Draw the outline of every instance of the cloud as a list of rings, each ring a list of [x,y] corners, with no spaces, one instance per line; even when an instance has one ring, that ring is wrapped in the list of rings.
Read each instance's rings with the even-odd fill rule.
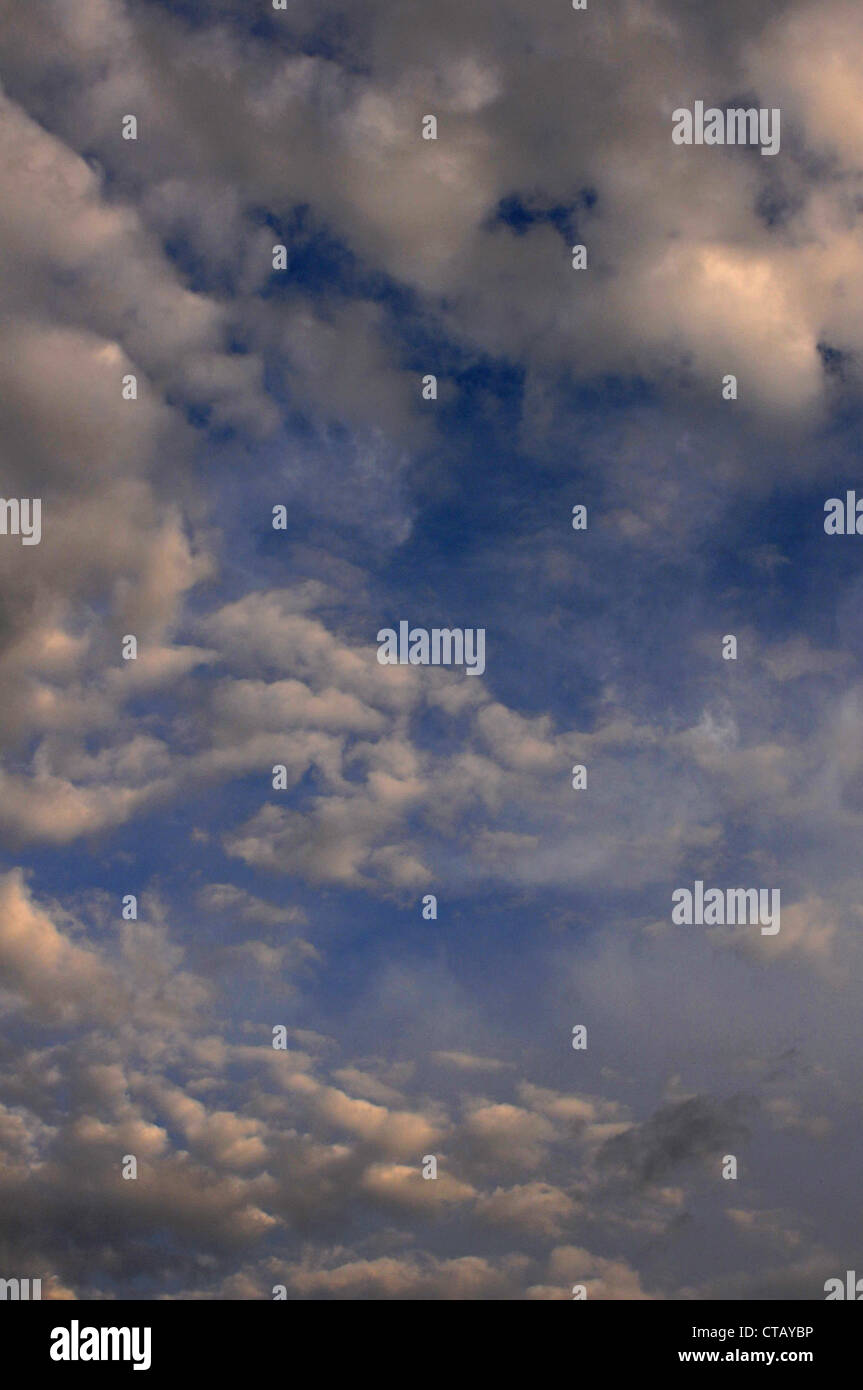
[[[528,1234],[557,1238],[575,1211],[575,1204],[566,1193],[547,1183],[535,1182],[515,1186],[509,1189],[497,1188],[477,1202],[477,1215],[490,1223],[524,1229]]]
[[[33,901],[20,870],[14,870],[0,876],[0,959],[5,987],[15,999],[38,1016],[62,1023],[90,1018],[116,1021],[123,1007],[122,995],[117,993],[117,979],[95,952],[85,946],[76,944],[57,929],[47,912]]]
[[[638,1273],[623,1261],[599,1257],[580,1247],[568,1246],[559,1246],[552,1251],[549,1258],[548,1278],[552,1286],[582,1284],[588,1299],[645,1301],[655,1297],[643,1289]]]
[[[506,1069],[514,1065],[497,1059],[480,1057],[464,1052],[438,1051],[432,1054],[433,1060],[443,1065],[452,1067],[459,1071],[498,1071]]]
[[[4,264],[0,399],[5,494],[43,500],[41,545],[0,536],[0,843],[12,856],[0,873],[2,1255],[60,1297],[269,1298],[275,1282],[306,1298],[569,1299],[574,1282],[598,1298],[821,1296],[824,1278],[845,1268],[842,1216],[859,1121],[855,997],[862,790],[859,590],[853,544],[823,536],[823,498],[848,483],[860,397],[859,78],[863,24],[847,0],[705,8],[612,0],[590,18],[514,0],[405,8],[367,0],[353,13],[303,1],[251,21],[243,0],[196,6],[0,1],[0,241]],[[714,881],[777,884],[786,903],[779,936],[683,937],[666,920],[673,885],[716,874]],[[400,618],[487,626],[486,675],[377,664],[375,632]],[[782,153],[672,145],[671,111],[696,99],[782,107]],[[727,1148],[745,1145],[755,1170],[769,1144],[770,1201],[726,1209],[701,1200]],[[137,922],[118,921],[117,899],[129,884],[147,907]],[[439,896],[439,920],[416,931],[424,892]],[[574,1019],[590,1022],[590,1050],[568,1050]],[[721,662],[719,636],[739,635],[739,661]],[[583,498],[591,524],[573,534],[570,508]],[[123,112],[138,113],[139,140],[120,138]],[[289,1028],[290,1050],[270,1046],[275,1019]],[[137,1182],[119,1176],[125,1153],[141,1160]],[[286,244],[290,270],[272,271],[273,244]],[[739,400],[720,399],[727,372],[738,376]],[[420,137],[425,113],[437,114],[438,141]],[[425,1153],[439,1157],[437,1181],[420,1176]],[[584,793],[570,787],[574,762],[590,774]],[[140,642],[134,663],[119,654],[126,633]],[[588,271],[570,267],[577,243],[588,247]]]
[[[515,1257],[495,1261],[475,1256],[444,1259],[427,1256],[408,1255],[399,1259],[391,1256],[368,1260],[348,1260],[325,1267],[316,1267],[310,1263],[292,1267],[286,1274],[287,1285],[299,1297],[367,1299],[431,1299],[462,1300],[511,1297],[520,1271],[526,1262]]]
[[[801,1234],[788,1212],[729,1208],[726,1214],[735,1227],[744,1234],[765,1238],[790,1250],[800,1246]]]
[[[229,883],[209,884],[199,892],[199,900],[205,912],[235,913],[243,920],[251,923],[273,927],[284,925],[304,924],[308,920],[305,912],[296,906],[279,907]]]
[[[547,1144],[554,1138],[554,1129],[544,1117],[508,1103],[495,1103],[476,1100],[470,1102],[464,1122],[464,1136],[468,1151],[481,1164],[494,1167],[496,1171],[512,1168],[534,1169],[543,1161]]]
[[[430,1211],[438,1209],[439,1204],[463,1203],[476,1195],[474,1188],[446,1171],[439,1171],[436,1179],[425,1179],[418,1166],[379,1163],[371,1165],[364,1173],[361,1184],[361,1190],[385,1202],[414,1209]]]
[[[600,1169],[622,1181],[648,1186],[659,1182],[693,1159],[714,1158],[718,1168],[722,1156],[735,1144],[745,1142],[748,1132],[746,1118],[752,1103],[741,1095],[724,1100],[703,1096],[698,1096],[663,1105],[646,1121],[608,1139],[597,1158]]]

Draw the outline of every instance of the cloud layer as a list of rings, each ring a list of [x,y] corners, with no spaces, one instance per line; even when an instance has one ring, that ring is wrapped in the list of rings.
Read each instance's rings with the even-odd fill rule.
[[[42,498],[41,544],[0,535],[0,1078],[0,1276],[42,1278],[48,1297],[73,1299],[475,1299],[602,1299],[813,1298],[855,1261],[861,877],[863,676],[856,539],[824,535],[823,502],[856,486],[863,275],[859,138],[863,18],[846,0],[733,3],[710,15],[675,0],[619,0],[581,12],[512,1],[264,5],[0,0],[1,427],[4,498]],[[781,152],[672,144],[671,111],[695,102],[782,108]],[[695,882],[781,889],[781,932],[672,925],[671,892]],[[486,673],[377,663],[375,633],[399,621],[487,630]],[[574,505],[588,506],[588,530],[571,529]],[[738,637],[737,662],[721,660],[725,635]]]

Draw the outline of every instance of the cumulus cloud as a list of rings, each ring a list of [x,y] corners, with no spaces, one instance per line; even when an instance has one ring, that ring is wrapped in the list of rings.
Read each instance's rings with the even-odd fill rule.
[[[585,17],[510,0],[406,8],[365,0],[349,13],[306,1],[251,21],[244,0],[181,8],[106,0],[0,0],[0,247],[3,257],[0,411],[4,495],[42,499],[41,544],[0,535],[0,1005],[1,1258],[44,1279],[45,1297],[269,1298],[277,1282],[294,1298],[565,1299],[579,1282],[593,1299],[812,1297],[845,1262],[846,1225],[821,1190],[852,1189],[842,1158],[857,1142],[856,997],[863,730],[855,540],[823,535],[823,499],[849,487],[859,404],[860,13],[850,1],[731,4],[714,14],[671,0],[615,0]],[[708,878],[782,887],[780,933],[684,936],[667,919],[674,886]],[[398,619],[488,628],[486,674],[377,664],[375,633]],[[694,101],[782,106],[782,155],[671,143],[671,111]],[[718,1160],[737,1145],[762,1180],[756,1200],[713,1211]],[[589,505],[588,531],[570,530],[571,506]],[[719,657],[725,631],[740,639],[736,664]],[[577,1021],[590,1024],[586,1052],[568,1046]],[[121,139],[123,113],[137,113],[138,141]],[[438,141],[420,138],[425,113],[437,114]],[[135,892],[139,918],[120,917],[121,896]],[[121,1178],[123,1155],[138,1156],[139,1180]],[[571,246],[584,243],[589,270],[572,270]],[[286,245],[288,272],[272,271],[273,245]],[[738,400],[719,395],[727,372],[738,376]],[[439,898],[435,921],[418,911],[424,893]],[[687,1226],[694,1200],[711,1239]]]

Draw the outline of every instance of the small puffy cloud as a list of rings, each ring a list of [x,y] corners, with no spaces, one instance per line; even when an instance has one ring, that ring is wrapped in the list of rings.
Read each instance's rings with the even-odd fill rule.
[[[497,1188],[492,1192],[479,1198],[476,1205],[476,1215],[491,1224],[519,1228],[531,1235],[556,1238],[576,1211],[576,1205],[564,1191],[546,1182],[534,1182],[507,1188]]]
[[[122,1013],[123,1001],[115,974],[91,948],[75,943],[56,926],[48,912],[33,900],[21,871],[13,870],[0,877],[0,962],[3,968],[4,984],[25,1007],[44,1019],[61,1023],[92,1019],[116,1020]]]
[[[459,1051],[437,1051],[432,1054],[432,1060],[446,1066],[465,1072],[505,1070],[515,1065],[498,1059],[477,1056],[471,1053]]]
[[[588,1300],[621,1300],[642,1301],[651,1299],[656,1296],[644,1290],[638,1272],[624,1261],[597,1256],[585,1249],[573,1246],[559,1246],[552,1251],[549,1258],[547,1279],[549,1284],[571,1287],[577,1284],[585,1285]]]
[[[438,1177],[426,1179],[422,1175],[420,1162],[414,1166],[379,1163],[371,1165],[363,1175],[359,1189],[387,1203],[418,1210],[432,1211],[440,1205],[464,1203],[476,1195],[474,1187],[452,1175],[439,1163]]]
[[[789,1212],[735,1208],[729,1208],[726,1213],[734,1228],[745,1236],[763,1239],[790,1249],[800,1246],[801,1234]]]
[[[306,913],[300,908],[293,906],[279,906],[259,898],[247,891],[229,883],[213,883],[198,891],[198,900],[204,911],[230,914],[234,914],[244,921],[270,927],[300,924],[307,922]]]
[[[479,1100],[470,1102],[463,1123],[461,1133],[466,1150],[477,1163],[488,1166],[496,1165],[502,1168],[536,1168],[543,1160],[547,1147],[555,1137],[554,1128],[545,1117],[509,1103],[498,1103]]]

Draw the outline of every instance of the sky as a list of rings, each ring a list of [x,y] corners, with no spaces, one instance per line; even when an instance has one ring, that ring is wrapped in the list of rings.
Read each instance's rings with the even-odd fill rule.
[[[571,1300],[815,1299],[861,1262],[859,1006],[863,951],[863,539],[825,532],[825,502],[859,488],[863,334],[863,11],[847,0],[593,0],[580,12],[563,0],[292,0],[277,12],[269,0],[0,0],[0,444],[3,498],[42,499],[41,541],[0,534],[0,1278],[42,1278],[44,1298],[82,1300]],[[671,894],[696,883],[780,892],[781,930],[675,924]],[[675,144],[672,112],[695,105],[781,110],[781,148]],[[378,662],[378,632],[399,625],[485,630],[485,670]]]

